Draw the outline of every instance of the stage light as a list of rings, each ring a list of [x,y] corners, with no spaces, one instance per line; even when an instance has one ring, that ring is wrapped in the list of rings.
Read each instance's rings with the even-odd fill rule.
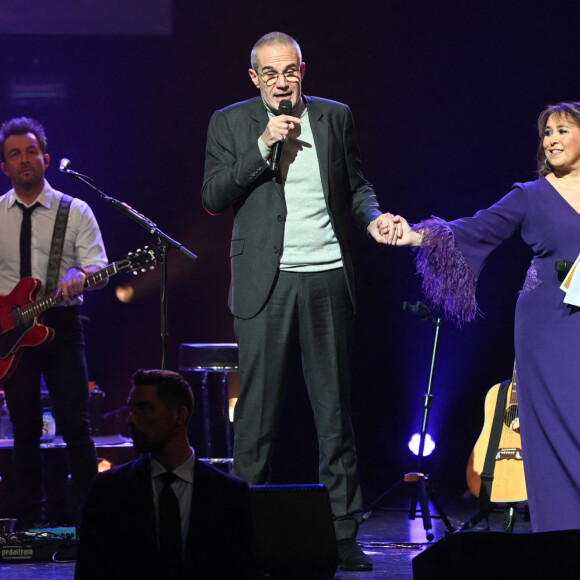
[[[100,458],[98,460],[98,472],[100,473],[109,470],[114,465],[106,459]]]
[[[135,295],[134,288],[130,285],[121,285],[116,287],[115,292],[117,298],[120,302],[125,303],[130,303],[133,299]]]
[[[425,443],[423,453],[423,457],[427,456],[431,454],[435,448],[435,442],[432,438],[428,432],[425,437]],[[419,455],[420,433],[415,433],[409,441],[408,446],[411,451],[416,455]]]

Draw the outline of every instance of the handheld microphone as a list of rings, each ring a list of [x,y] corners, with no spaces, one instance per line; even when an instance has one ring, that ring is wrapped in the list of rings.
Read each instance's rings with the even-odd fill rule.
[[[431,312],[428,306],[419,301],[414,305],[409,304],[408,302],[404,301],[402,306],[404,311],[408,311],[414,314],[418,315],[424,320],[430,318]]]
[[[271,167],[273,171],[278,171],[284,141],[278,141],[273,145],[272,160]],[[275,116],[283,115],[287,115],[291,113],[292,107],[291,101],[287,99],[280,100],[279,108]]]
[[[67,172],[70,170],[71,162],[68,158],[62,158],[60,161],[59,167],[59,171],[62,172]]]
[[[555,261],[555,269],[558,273],[558,278],[560,282],[563,282],[574,264],[574,262],[564,259],[560,259]]]
[[[567,274],[573,266],[574,262],[568,260],[562,259],[560,259],[555,261],[555,270],[564,274]]]

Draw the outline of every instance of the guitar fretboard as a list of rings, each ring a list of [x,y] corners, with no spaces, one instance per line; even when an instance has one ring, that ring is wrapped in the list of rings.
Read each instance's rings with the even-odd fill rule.
[[[23,307],[14,309],[13,315],[18,324],[23,324],[49,309],[65,301],[61,293],[57,296],[45,297]],[[107,279],[117,272],[117,263],[114,263],[95,273],[90,275],[85,279],[84,288],[89,288]]]

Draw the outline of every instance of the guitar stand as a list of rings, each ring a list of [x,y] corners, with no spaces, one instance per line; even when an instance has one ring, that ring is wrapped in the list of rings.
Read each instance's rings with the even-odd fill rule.
[[[516,520],[517,508],[518,502],[510,502],[505,506],[503,516],[502,527],[505,532],[513,532]],[[460,531],[472,530],[480,521],[485,520],[487,525],[485,529],[490,530],[488,515],[493,511],[497,504],[492,504],[487,516],[480,511],[479,511],[460,528]],[[527,506],[524,510],[524,520],[529,521],[529,512]]]
[[[511,503],[504,509],[503,523],[503,527],[504,531],[508,532],[512,532],[514,528],[515,523],[516,509],[516,503]]]
[[[404,478],[387,490],[366,508],[363,514],[363,523],[371,516],[374,509],[382,503],[387,496],[403,483],[412,483],[415,488],[409,511],[409,519],[415,520],[418,502],[420,506],[420,511],[427,540],[432,541],[434,537],[429,501],[434,505],[446,526],[446,534],[456,532],[437,500],[429,483],[429,476],[421,469],[427,431],[429,415],[432,405],[432,384],[436,361],[441,323],[441,319],[433,319],[428,307],[418,301],[414,306],[403,301],[403,309],[419,315],[422,320],[427,320],[436,326],[427,392],[423,399],[423,417],[417,461],[417,471],[405,474]]]

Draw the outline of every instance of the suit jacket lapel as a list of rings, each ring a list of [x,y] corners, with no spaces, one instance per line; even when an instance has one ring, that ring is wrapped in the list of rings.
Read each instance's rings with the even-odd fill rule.
[[[151,467],[149,457],[146,455],[139,459],[135,466],[135,470],[139,475],[139,484],[136,492],[142,499],[138,502],[142,507],[142,522],[147,524],[147,529],[145,533],[152,549],[157,550],[157,530],[155,524],[155,511],[153,497],[151,478]]]
[[[205,527],[204,517],[211,511],[211,506],[208,505],[208,498],[211,494],[211,490],[207,490],[207,478],[205,475],[205,466],[196,458],[194,465],[193,490],[191,501],[190,522],[188,534],[188,538],[186,543],[187,551],[193,552],[197,541],[203,534]]]
[[[259,125],[259,135],[261,135],[265,130],[269,120],[268,114],[262,98],[260,96],[251,102],[251,107],[249,115],[252,120]],[[272,180],[276,189],[280,197],[283,199],[284,195],[282,184],[278,182],[276,174],[272,174]]]
[[[309,115],[311,129],[316,148],[319,165],[320,175],[325,199],[328,200],[329,192],[329,184],[328,180],[329,168],[329,128],[322,112],[310,97],[304,96],[307,104]]]
[[[251,119],[259,125],[260,135],[263,133],[266,128],[268,121],[268,117],[265,106],[261,97],[257,97],[252,101],[250,101],[250,108],[249,115]]]

